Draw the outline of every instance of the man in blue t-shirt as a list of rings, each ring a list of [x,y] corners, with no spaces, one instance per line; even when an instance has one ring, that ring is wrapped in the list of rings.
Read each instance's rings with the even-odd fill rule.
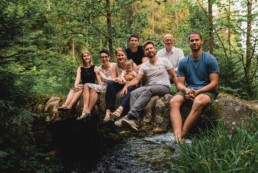
[[[201,34],[196,32],[192,32],[189,36],[189,45],[192,51],[189,55],[182,59],[179,63],[177,74],[177,88],[179,91],[170,101],[170,116],[176,141],[179,143],[182,143],[182,139],[189,131],[192,127],[198,120],[203,107],[207,105],[215,99],[217,95],[217,91],[219,75],[218,76],[219,70],[218,64],[215,57],[205,52],[203,52],[202,48],[203,40]],[[182,123],[182,118],[180,112],[180,106],[187,100],[191,101],[193,102],[191,110],[184,123]]]

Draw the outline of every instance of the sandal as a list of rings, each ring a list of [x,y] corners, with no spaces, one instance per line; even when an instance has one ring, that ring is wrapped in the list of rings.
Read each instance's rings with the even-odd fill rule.
[[[83,114],[75,119],[77,120],[81,120],[86,118],[91,114],[89,113],[81,113]]]
[[[115,109],[117,110],[110,114],[113,116],[117,118],[121,118],[120,117],[123,111],[123,107],[120,106],[118,109]]]
[[[110,119],[110,117],[111,111],[108,109],[107,108],[104,120],[104,122],[108,122]]]

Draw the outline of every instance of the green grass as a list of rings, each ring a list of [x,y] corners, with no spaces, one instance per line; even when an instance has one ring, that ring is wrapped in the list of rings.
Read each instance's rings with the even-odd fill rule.
[[[254,173],[258,172],[258,124],[257,122],[258,114],[254,114],[254,118],[250,119],[250,125],[247,127],[240,126],[232,133],[227,132],[222,128],[218,127],[210,132],[204,132],[194,138],[191,145],[184,144],[179,148],[181,148],[176,156],[171,159],[173,164],[172,168],[173,172],[192,173],[219,173],[223,172],[242,173]]]

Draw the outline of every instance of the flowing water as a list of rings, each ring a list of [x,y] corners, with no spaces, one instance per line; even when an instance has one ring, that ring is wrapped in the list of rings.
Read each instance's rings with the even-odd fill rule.
[[[173,136],[171,132],[167,132],[167,133],[150,136],[146,137],[138,138],[132,137],[134,138],[129,138],[119,143],[104,153],[94,169],[89,172],[96,173],[146,173],[170,173],[172,169],[173,163],[171,163],[171,159],[174,155],[180,151],[180,145],[176,144]],[[185,143],[191,143],[191,140],[186,140]]]

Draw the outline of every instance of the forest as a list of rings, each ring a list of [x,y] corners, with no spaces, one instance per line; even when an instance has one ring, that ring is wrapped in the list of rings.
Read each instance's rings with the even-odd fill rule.
[[[167,32],[175,37],[175,46],[181,48],[186,56],[190,51],[188,44],[188,34],[193,31],[200,32],[203,36],[205,42],[203,49],[216,57],[220,68],[219,90],[247,100],[258,100],[258,2],[254,0],[191,0],[69,0],[1,0],[0,5],[0,66],[0,110],[0,159],[1,163],[0,172],[55,172],[58,168],[58,163],[52,161],[35,143],[33,138],[32,127],[35,118],[42,115],[35,114],[31,108],[37,103],[44,102],[53,95],[64,96],[75,81],[76,70],[79,65],[79,57],[82,50],[90,51],[94,59],[94,64],[99,65],[98,51],[105,48],[111,52],[111,58],[114,62],[114,50],[118,47],[128,47],[128,37],[132,34],[139,34],[141,44],[146,40],[154,41],[158,49],[163,48],[162,38]],[[44,169],[48,164],[48,171]]]

